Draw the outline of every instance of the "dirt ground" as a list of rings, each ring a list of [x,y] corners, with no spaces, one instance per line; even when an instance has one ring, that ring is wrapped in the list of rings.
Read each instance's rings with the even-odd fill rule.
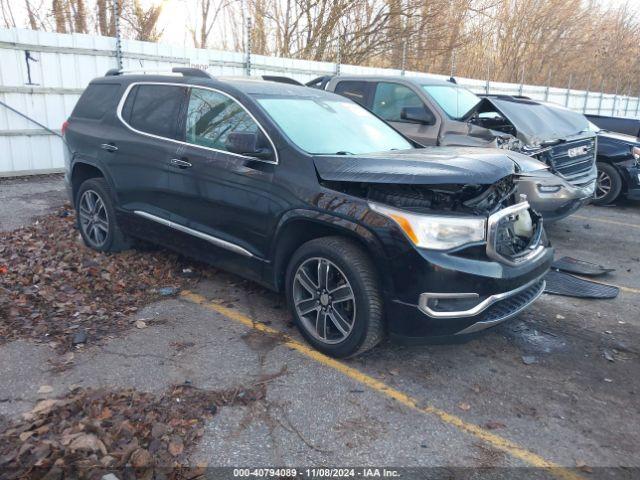
[[[68,369],[51,369],[60,355],[49,346],[18,340],[0,346],[0,427],[33,407],[37,400],[66,394],[71,387],[128,388],[160,394],[172,385],[187,382],[200,388],[225,389],[268,378],[265,398],[250,405],[223,406],[205,426],[204,434],[189,456],[189,462],[228,467],[312,466],[446,467],[492,468],[498,478],[639,478],[640,467],[640,204],[622,201],[616,207],[588,207],[547,229],[558,256],[568,255],[617,269],[602,280],[622,287],[615,300],[582,300],[546,294],[524,314],[465,344],[406,347],[385,343],[357,359],[336,363],[310,351],[292,325],[282,298],[236,276],[220,273],[177,296],[147,305],[131,319],[147,319],[149,328],[137,329],[76,350]],[[0,229],[9,230],[28,223],[65,201],[60,176],[30,180],[0,180]],[[52,386],[52,392],[37,393],[42,385]],[[551,466],[565,467],[543,472],[537,468]]]

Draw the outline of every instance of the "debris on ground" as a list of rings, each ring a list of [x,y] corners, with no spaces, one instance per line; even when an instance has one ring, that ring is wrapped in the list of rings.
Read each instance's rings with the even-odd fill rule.
[[[48,343],[61,352],[67,351],[74,346],[95,342],[103,337],[116,334],[132,326],[128,318],[142,306],[161,296],[173,296],[202,277],[210,275],[213,269],[199,264],[193,264],[179,256],[165,251],[141,252],[134,249],[116,254],[107,254],[94,251],[83,245],[75,228],[75,213],[65,206],[58,212],[41,218],[35,225],[0,234],[0,343],[25,338]],[[186,269],[195,274],[186,277],[182,274]]]
[[[539,362],[536,356],[528,355],[526,356],[522,356],[522,360],[525,365],[531,365]]]
[[[204,435],[204,425],[215,413],[220,405],[245,405],[264,399],[266,392],[264,383],[247,388],[241,387],[223,391],[208,391],[185,385],[175,386],[160,396],[134,390],[76,389],[65,397],[40,401],[34,408],[0,434],[0,464],[3,479],[34,478],[102,478],[111,474],[121,479],[134,477],[122,474],[126,468],[134,467],[137,478],[153,478],[158,469],[163,469],[161,478],[192,478],[193,466],[186,465],[188,450]],[[186,477],[183,470],[190,472]]]

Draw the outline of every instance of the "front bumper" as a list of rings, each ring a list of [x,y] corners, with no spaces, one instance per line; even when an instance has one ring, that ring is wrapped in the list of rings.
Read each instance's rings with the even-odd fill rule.
[[[591,200],[594,195],[597,173],[595,166],[581,185],[574,185],[547,170],[544,170],[523,174],[518,178],[518,194],[525,194],[533,209],[542,215],[546,223],[556,221],[569,216]]]
[[[544,277],[553,260],[553,249],[548,247],[534,259],[523,264],[513,266],[483,258],[479,251],[450,253],[419,250],[404,255],[395,261],[392,275],[395,286],[395,296],[386,302],[387,323],[390,337],[398,342],[411,344],[430,343],[443,339],[447,341],[466,338],[470,334],[499,324],[518,314],[534,302],[544,291]],[[435,306],[428,303],[432,299],[439,299],[440,304]]]

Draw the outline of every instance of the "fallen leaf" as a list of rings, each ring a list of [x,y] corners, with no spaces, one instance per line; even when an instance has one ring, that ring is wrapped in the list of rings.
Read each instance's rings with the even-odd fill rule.
[[[94,434],[82,434],[74,439],[69,446],[69,448],[72,452],[75,451],[80,450],[96,452],[100,452],[104,455],[106,455],[107,451],[105,446],[103,442],[97,438]]]
[[[132,453],[130,460],[131,465],[135,468],[143,468],[147,467],[151,464],[152,460],[150,453],[147,450],[139,448]]]
[[[182,440],[178,439],[174,439],[169,443],[168,450],[171,455],[176,456],[177,456],[183,453],[184,447]]]
[[[471,407],[468,403],[464,402],[463,402],[458,404],[458,408],[459,408],[464,411],[466,411],[470,410]]]
[[[506,425],[500,422],[496,421],[490,421],[485,424],[485,427],[490,430],[498,429],[507,427],[506,426]]]
[[[37,393],[40,394],[48,394],[52,392],[53,391],[53,387],[49,385],[42,385],[39,389]]]
[[[135,327],[139,329],[142,329],[147,328],[147,324],[145,321],[141,320],[137,320],[135,323]]]

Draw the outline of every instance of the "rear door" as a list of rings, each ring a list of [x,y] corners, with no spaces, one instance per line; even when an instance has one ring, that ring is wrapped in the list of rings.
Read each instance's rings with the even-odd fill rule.
[[[261,160],[229,152],[225,144],[228,135],[232,132],[249,132],[258,133],[260,142],[276,151],[257,122],[239,102],[224,92],[208,88],[192,87],[189,92],[187,105],[182,116],[180,131],[182,145],[170,161],[172,165],[169,177],[169,188],[171,192],[170,206],[173,219],[181,225],[186,226],[196,232],[222,241],[221,247],[246,256],[246,252],[263,258],[267,247],[267,232],[271,206],[271,185],[277,162],[277,155],[271,160]]]
[[[180,111],[186,101],[187,91],[186,86],[148,83],[137,83],[129,87],[118,111],[119,127],[106,131],[102,147],[102,154],[109,167],[120,206],[129,212],[142,212],[166,219],[170,217],[172,197],[169,190],[169,162],[176,154],[180,145],[175,141],[178,137],[178,120]]]
[[[424,145],[437,145],[439,128],[439,122],[436,115],[425,103],[416,92],[407,86],[399,83],[391,82],[376,82],[370,109],[372,111],[408,137]],[[421,107],[434,114],[436,121],[434,125],[429,125],[408,121],[401,118],[402,109],[406,107]]]
[[[345,80],[343,81],[339,81],[335,87],[333,92],[349,98],[367,109],[371,110],[373,87],[376,85],[372,82],[364,81]]]

